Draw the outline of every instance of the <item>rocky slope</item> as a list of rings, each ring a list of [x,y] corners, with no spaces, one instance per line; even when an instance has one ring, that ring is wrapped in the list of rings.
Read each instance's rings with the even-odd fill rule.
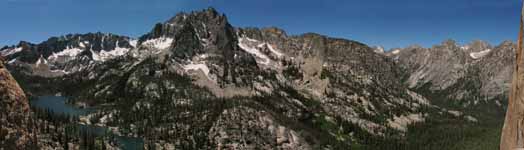
[[[0,131],[0,149],[31,149],[35,148],[36,142],[36,136],[30,121],[31,121],[31,113],[29,107],[28,101],[24,93],[16,81],[11,75],[8,70],[4,67],[3,62],[0,62]]]
[[[395,60],[407,73],[406,84],[413,89],[427,89],[434,92],[439,91],[444,91],[449,92],[447,97],[458,102],[465,107],[476,105],[482,102],[489,102],[500,106],[505,101],[503,97],[507,97],[512,69],[514,63],[513,54],[515,50],[515,44],[508,41],[504,42],[497,46],[491,46],[487,43],[482,41],[475,41],[469,44],[461,46],[454,41],[448,40],[439,45],[436,45],[431,48],[425,48],[418,46],[413,46],[401,49],[395,49],[385,54]]]

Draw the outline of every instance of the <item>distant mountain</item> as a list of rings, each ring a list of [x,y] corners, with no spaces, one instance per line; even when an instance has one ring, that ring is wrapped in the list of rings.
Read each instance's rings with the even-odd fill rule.
[[[136,46],[137,40],[133,40],[128,37],[110,34],[96,33],[89,33],[87,34],[74,34],[58,37],[53,37],[39,44],[34,44],[27,42],[20,42],[17,46],[6,47],[2,48],[0,55],[8,59],[8,64],[17,64],[26,65],[26,67],[31,68],[30,74],[47,77],[54,77],[61,76],[82,70],[86,67],[95,63],[99,63],[123,55]]]
[[[385,54],[394,60],[408,73],[406,83],[411,88],[426,88],[432,91],[448,91],[448,97],[459,102],[465,107],[483,102],[484,103],[493,103],[500,106],[505,103],[508,91],[514,62],[514,55],[516,44],[509,41],[504,42],[499,45],[494,47],[483,41],[475,41],[469,44],[461,46],[454,41],[449,40],[430,48],[425,48],[418,46],[413,46],[406,48],[393,50]]]
[[[129,37],[99,33],[77,34],[51,38],[40,44],[21,42],[16,46],[1,48],[0,54],[7,58],[8,66],[28,93],[39,95],[54,95],[59,92],[72,98],[71,103],[81,106],[102,108],[94,115],[85,116],[89,121],[83,123],[112,127],[115,133],[135,137],[143,137],[147,146],[183,149],[251,149],[255,148],[272,149],[327,149],[368,148],[389,149],[392,144],[405,145],[409,134],[417,125],[429,121],[455,119],[473,123],[480,121],[468,113],[450,109],[445,105],[435,104],[430,93],[449,89],[449,96],[469,102],[463,105],[474,105],[478,101],[503,96],[507,77],[504,73],[512,62],[509,58],[512,44],[508,42],[497,47],[492,47],[483,42],[476,42],[462,48],[451,40],[432,48],[412,47],[387,52],[381,47],[370,47],[360,42],[329,37],[313,33],[290,35],[278,28],[237,28],[228,23],[227,17],[210,7],[205,10],[179,14],[164,22],[156,24],[151,31],[135,40]]]

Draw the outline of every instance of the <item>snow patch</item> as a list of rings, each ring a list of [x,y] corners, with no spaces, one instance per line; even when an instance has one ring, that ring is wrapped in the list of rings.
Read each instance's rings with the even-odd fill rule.
[[[139,40],[132,40],[130,41],[129,42],[129,43],[131,46],[136,48],[138,41]]]
[[[102,60],[99,55],[99,54],[91,50],[90,51],[92,54],[92,59],[96,61],[102,61]]]
[[[53,53],[46,59],[53,61],[56,61],[57,56],[55,52],[51,52]]]
[[[257,40],[246,37],[245,38],[245,39],[251,42],[260,42]]]
[[[59,56],[65,56],[74,57],[81,53],[84,50],[77,48],[75,48],[68,46],[64,50],[58,53],[52,55],[56,58]]]
[[[42,64],[48,64],[47,60],[45,59],[41,56],[37,61],[35,64],[37,66],[41,65]]]
[[[165,49],[170,47],[174,39],[173,38],[163,37],[159,37],[161,38],[146,40],[148,41],[143,42],[142,45],[149,46],[158,49]]]
[[[12,64],[15,63],[17,59],[16,58],[9,61],[8,60],[8,64]]]
[[[270,63],[270,59],[265,55],[259,51],[259,50],[254,47],[244,44],[244,42],[245,40],[253,42],[259,42],[257,41],[249,38],[243,37],[244,38],[239,38],[238,46],[242,49],[249,53],[254,55],[259,58],[263,60],[264,61],[260,62],[261,64],[268,65]]]
[[[93,60],[98,61],[102,61],[102,62],[116,57],[124,55],[129,52],[130,49],[128,48],[123,48],[119,46],[118,42],[117,40],[116,46],[114,50],[102,50],[98,53],[91,50]]]
[[[79,45],[81,48],[85,48],[85,46],[83,42],[80,42]]]
[[[104,35],[101,40],[102,41],[101,44],[102,49],[104,49],[104,44],[103,44],[105,41],[105,35]]]
[[[10,55],[15,54],[22,51],[22,47],[18,47],[13,49],[8,49],[0,52],[1,55],[5,57],[5,56],[9,56]]]
[[[401,53],[400,52],[400,49],[396,49],[391,52],[391,53],[396,55],[397,54]]]
[[[385,51],[384,47],[380,46],[376,46],[375,48],[374,46],[374,52],[376,53],[380,53],[381,54],[385,52]]]
[[[472,57],[474,59],[478,59],[484,56],[485,56],[491,52],[491,49],[487,49],[483,51],[470,53],[470,57]]]
[[[111,59],[116,57],[121,56],[125,54],[130,50],[127,48],[116,47],[114,50],[109,51],[105,51],[103,50],[98,54],[100,58],[103,61],[107,61],[105,60]]]

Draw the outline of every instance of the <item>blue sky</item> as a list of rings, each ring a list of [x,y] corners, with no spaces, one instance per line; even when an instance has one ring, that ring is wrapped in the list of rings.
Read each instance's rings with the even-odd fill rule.
[[[326,35],[360,41],[370,45],[381,45],[387,48],[402,47],[414,44],[419,44],[427,47],[437,44],[446,39],[454,39],[463,45],[473,40],[486,40],[493,44],[498,44],[504,40],[514,40],[517,36],[521,3],[517,0],[321,0],[170,0],[0,0],[0,16],[2,20],[0,28],[0,45],[11,45],[23,40],[38,43],[52,36],[57,36],[70,33],[107,32],[137,37],[149,31],[155,23],[165,21],[179,12],[184,11],[200,10],[211,6],[227,15],[231,24],[238,27],[263,27],[274,26],[284,29],[290,34],[299,34],[307,32],[314,32]]]

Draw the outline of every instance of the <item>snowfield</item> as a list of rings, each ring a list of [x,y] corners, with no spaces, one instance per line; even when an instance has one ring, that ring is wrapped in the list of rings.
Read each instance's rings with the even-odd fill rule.
[[[16,58],[11,60],[7,63],[9,64],[12,64],[16,62],[17,59]]]
[[[48,61],[46,59],[41,56],[36,62],[35,65],[38,66],[42,64],[48,64]]]
[[[250,42],[259,42],[256,40],[252,39],[243,37],[238,39],[238,46],[242,49],[251,54],[252,54],[256,57],[263,60],[264,61],[256,61],[262,64],[267,65],[271,62],[270,61],[269,57],[260,52],[257,48],[247,45],[244,43],[246,40]]]
[[[391,53],[394,54],[399,54],[400,52],[400,50],[398,49],[393,50]]]
[[[0,52],[0,55],[4,56],[4,57],[15,54],[22,51],[22,47],[18,47],[13,49],[8,49]]]
[[[67,48],[62,51],[58,53],[54,53],[52,56],[52,57],[57,58],[60,56],[63,56],[74,57],[81,53],[83,50],[79,48],[75,48],[68,46],[67,47]]]
[[[138,40],[130,40],[129,42],[131,46],[136,48],[137,46]]]
[[[274,49],[271,44],[265,43],[268,47],[270,51],[276,55],[278,56],[276,57],[280,57],[279,58],[283,56],[284,54]]]
[[[93,59],[96,61],[104,61],[120,56],[125,55],[131,49],[125,48],[117,47],[113,50],[108,51],[104,50],[103,50],[98,53],[91,51],[93,55]]]
[[[148,40],[143,42],[142,45],[148,46],[151,47],[158,49],[165,49],[169,48],[174,40],[173,38],[164,37],[160,37],[162,38],[152,39]]]
[[[478,59],[484,56],[485,56],[491,52],[491,49],[487,49],[483,51],[470,53],[470,57],[474,59]]]

